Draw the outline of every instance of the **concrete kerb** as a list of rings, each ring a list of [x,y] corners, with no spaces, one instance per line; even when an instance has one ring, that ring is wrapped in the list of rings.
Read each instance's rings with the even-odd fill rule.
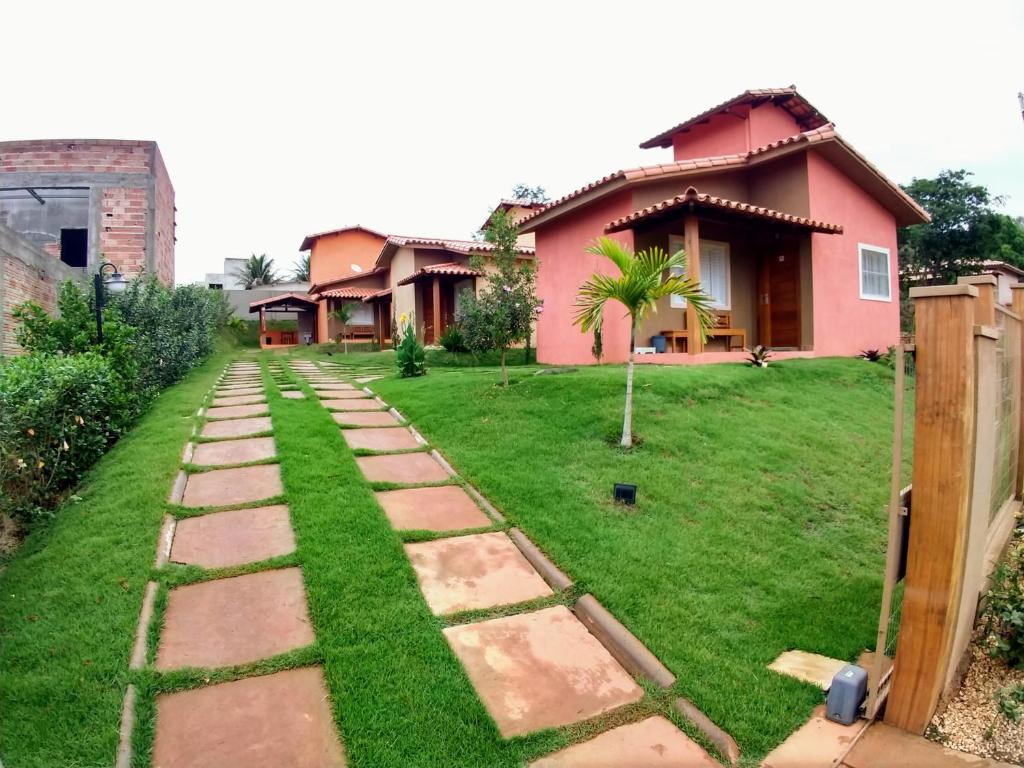
[[[428,446],[428,443],[424,437],[411,425],[409,425],[408,428],[417,442],[424,446]]]
[[[148,581],[146,588],[136,632],[135,640],[129,666],[129,670],[137,670],[145,666],[146,660],[146,641],[148,633],[149,624],[152,618],[157,590],[157,583],[153,581]]]
[[[518,529],[513,527],[506,533],[528,561],[556,592],[560,592],[572,586],[572,580],[563,572],[531,541]]]
[[[127,687],[122,710],[121,724],[119,734],[119,743],[115,763],[115,768],[131,768],[132,760],[132,735],[134,728],[134,723],[136,692],[134,685],[130,684]]]
[[[396,420],[403,424],[407,422],[407,421],[394,407],[390,407],[388,411]]]
[[[171,515],[165,513],[158,542],[155,563],[155,568],[161,568],[168,562],[177,520]]]
[[[503,524],[508,521],[505,516],[500,512],[473,486],[469,482],[465,482],[465,489],[495,522],[499,524]]]
[[[168,503],[177,505],[181,504],[187,480],[187,475],[182,469],[177,475],[168,498]]]
[[[586,594],[579,599],[573,608],[574,613],[587,628],[630,673],[643,675],[663,688],[670,688],[675,682],[676,678],[645,645],[627,629],[590,594]]]
[[[388,404],[381,398],[377,396],[373,399],[379,404],[381,408],[388,408]]]
[[[674,707],[703,734],[732,765],[737,765],[742,752],[733,737],[719,727],[687,699],[680,697],[674,703]]]
[[[452,477],[458,477],[458,473],[454,469],[440,453],[435,449],[431,449],[430,454],[434,460],[438,462],[447,473]]]
[[[182,455],[182,464],[185,465],[190,463],[195,449],[195,444],[190,440],[186,445]]]

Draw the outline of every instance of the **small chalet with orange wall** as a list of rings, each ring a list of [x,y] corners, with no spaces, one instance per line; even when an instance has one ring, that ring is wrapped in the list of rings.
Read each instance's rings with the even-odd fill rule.
[[[667,353],[641,356],[647,362],[710,362],[742,359],[739,347],[763,344],[778,350],[777,356],[854,355],[867,348],[884,348],[899,341],[896,228],[929,221],[926,211],[837,134],[833,124],[791,87],[747,91],[640,144],[644,148],[672,148],[672,161],[613,173],[528,214],[520,223],[520,232],[535,235],[539,296],[544,303],[537,330],[537,355],[542,364],[584,364],[592,361],[592,340],[573,326],[577,290],[594,272],[616,273],[611,262],[584,252],[599,237],[606,234],[638,250],[654,246],[687,252],[689,275],[700,280],[717,313],[719,326],[704,345],[694,333],[694,315],[678,297],[665,297],[638,330],[637,347],[665,346]],[[629,322],[616,304],[610,304],[604,314],[603,337],[606,360],[625,361],[629,348]]]
[[[405,315],[413,319],[419,337],[425,344],[435,344],[454,319],[460,295],[467,290],[477,293],[482,287],[487,258],[493,247],[484,241],[386,235],[361,227],[350,227],[304,238],[301,249],[310,249],[310,300],[317,303],[317,341],[335,339],[341,332],[340,323],[329,315],[341,302],[353,305],[353,317],[346,330],[349,337],[390,341],[392,321]],[[504,211],[517,221],[540,206],[522,201],[504,200],[494,209]],[[533,258],[532,235],[525,234],[518,237],[520,258]],[[478,256],[484,263],[481,272],[470,264]]]

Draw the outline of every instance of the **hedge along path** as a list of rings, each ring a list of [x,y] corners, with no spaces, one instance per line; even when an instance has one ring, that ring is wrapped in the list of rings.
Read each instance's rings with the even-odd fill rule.
[[[292,367],[311,384],[336,419],[366,481],[376,488],[376,498],[393,528],[408,537],[403,545],[429,609],[449,625],[442,632],[502,736],[507,739],[624,712],[646,696],[633,674],[664,688],[673,685],[675,677],[589,594],[582,597],[571,612],[565,603],[573,598],[571,581],[520,531],[509,529],[503,516],[473,488],[460,481],[454,469],[398,412],[365,387],[342,399],[328,393],[335,375],[362,384],[381,375],[376,371],[303,363]],[[706,751],[664,716],[641,706],[632,721],[531,763],[535,767],[586,766],[598,759],[606,766],[635,766],[638,754],[656,754],[665,765],[718,766]],[[740,757],[729,737],[711,728],[702,734],[733,762]]]
[[[137,703],[136,685],[130,686],[125,701],[117,768],[144,764],[147,752],[153,765],[178,768],[209,766],[289,765],[301,768],[332,768],[345,765],[344,751],[335,727],[321,668],[317,665],[301,570],[295,558],[296,543],[287,505],[279,503],[283,491],[260,365],[238,361],[229,365],[198,413],[193,435],[182,454],[182,469],[168,499],[175,514],[166,514],[155,561],[157,579],[148,583],[131,663],[149,697]],[[236,416],[235,402],[223,403],[242,387],[248,390],[244,396],[252,410]],[[207,426],[247,422],[246,428],[209,437]],[[138,728],[133,724],[136,707],[143,711]]]

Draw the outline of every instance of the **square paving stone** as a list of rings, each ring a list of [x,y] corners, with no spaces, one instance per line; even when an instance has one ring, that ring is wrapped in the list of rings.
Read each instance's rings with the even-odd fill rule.
[[[301,391],[295,390],[290,390],[288,391],[283,391],[281,394],[282,397],[286,399],[304,399],[305,395]]]
[[[155,768],[340,768],[346,765],[343,749],[336,732],[329,698],[320,667],[307,667],[175,693],[160,695],[157,700],[156,730],[152,762]]]
[[[492,532],[403,545],[415,571],[425,600],[436,615],[514,604],[554,594],[552,589],[529,563],[507,535],[501,532]]]
[[[341,399],[321,400],[321,405],[331,410],[342,411],[361,411],[378,410],[382,407],[376,400],[364,396],[362,399]]]
[[[837,723],[826,719],[824,706],[819,706],[814,711],[809,721],[794,732],[768,755],[761,764],[763,768],[828,768],[836,764],[849,750],[850,745],[867,724],[866,720],[859,720],[848,726]]]
[[[403,489],[377,492],[376,497],[393,527],[398,530],[415,530],[448,531],[489,526],[491,521],[466,492],[462,487],[446,486]]]
[[[332,413],[333,419],[339,424],[343,426],[367,427],[374,426],[393,426],[400,425],[400,422],[392,416],[389,412],[383,411],[368,411],[364,412],[338,412]]]
[[[316,390],[318,396],[323,400],[325,405],[332,400],[343,400],[360,399],[368,397],[366,393],[360,390],[342,390],[333,389],[329,390]]]
[[[272,458],[276,455],[275,443],[272,437],[259,437],[197,444],[194,450],[191,463],[202,466],[211,466],[231,464],[240,464]]]
[[[343,391],[352,391],[356,389],[353,385],[342,382],[332,382],[328,383],[318,383],[313,385],[313,389],[318,392]]]
[[[249,395],[259,395],[264,394],[264,389],[260,386],[244,386],[235,388],[220,388],[215,391],[215,397],[235,397]]]
[[[815,685],[825,690],[829,688],[836,673],[845,666],[848,662],[827,657],[819,654],[797,650],[790,650],[782,653],[767,667],[774,671]]]
[[[232,420],[214,421],[205,423],[200,434],[204,437],[239,437],[271,431],[272,427],[270,416],[251,418],[241,418]]]
[[[693,741],[663,716],[654,716],[645,720],[611,729],[586,742],[574,745],[530,763],[529,768],[721,768],[721,764],[716,761],[701,747]]]
[[[419,448],[421,445],[407,428],[406,427],[367,428],[356,430],[346,430],[342,433],[350,448],[377,451],[394,451]]]
[[[179,520],[176,524],[170,558],[174,562],[199,566],[205,568],[221,568],[256,562],[289,554],[295,550],[295,541],[287,506],[274,506],[218,512]]]
[[[368,383],[380,379],[384,377],[378,375],[376,376],[370,376],[356,377],[355,381],[362,384]]]
[[[258,501],[280,495],[283,491],[278,464],[269,464],[247,467],[213,470],[188,476],[181,505],[188,507],[225,506]]]
[[[309,621],[301,572],[299,567],[255,573],[183,586],[170,590],[155,666],[161,670],[189,667],[222,667],[243,664],[271,657],[312,643],[315,636]]]
[[[446,638],[463,665],[480,698],[506,738],[546,728],[560,726],[591,718],[642,698],[643,691],[602,645],[564,605],[538,611],[443,629]]]
[[[254,416],[266,413],[268,410],[266,404],[252,404],[250,405],[240,405],[220,407],[212,407],[206,410],[206,414],[207,418],[216,419],[233,418]]]
[[[266,401],[264,394],[261,392],[241,395],[233,395],[221,397],[216,397],[212,402],[212,407],[243,405],[259,403],[265,403]]]
[[[429,454],[422,453],[356,457],[356,461],[365,478],[370,482],[383,482],[401,484],[413,484],[439,482],[449,479],[448,473]]]

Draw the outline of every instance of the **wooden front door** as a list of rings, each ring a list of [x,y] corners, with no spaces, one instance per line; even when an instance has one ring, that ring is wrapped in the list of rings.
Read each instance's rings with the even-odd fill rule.
[[[785,248],[775,243],[774,252],[762,257],[759,284],[759,343],[776,348],[783,347],[799,348],[801,344],[800,271],[798,248],[793,245]]]

